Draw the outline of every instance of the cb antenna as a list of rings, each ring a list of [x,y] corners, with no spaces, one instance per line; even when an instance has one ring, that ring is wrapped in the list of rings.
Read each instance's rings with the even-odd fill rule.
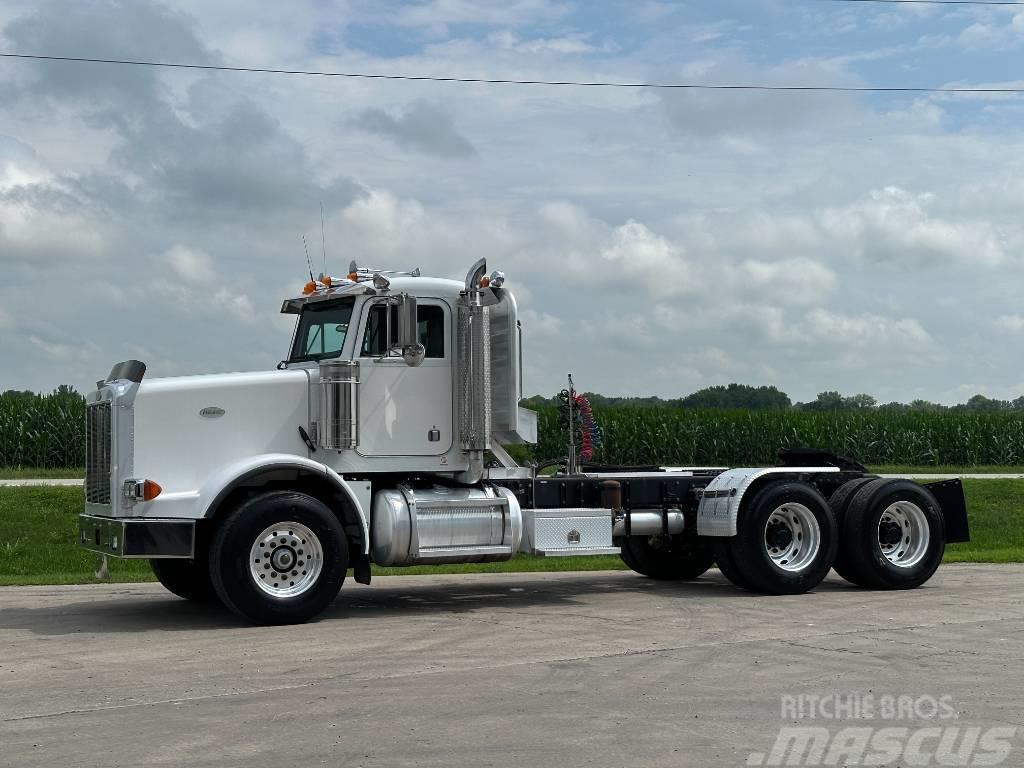
[[[324,216],[322,200],[320,202],[321,233],[322,237],[323,263],[323,274],[327,275],[326,258],[326,244],[325,237]]]
[[[304,233],[302,236],[302,240],[309,270],[309,274],[312,282],[315,284],[315,279],[313,275],[313,270],[311,260],[308,252],[308,248],[306,240]]]

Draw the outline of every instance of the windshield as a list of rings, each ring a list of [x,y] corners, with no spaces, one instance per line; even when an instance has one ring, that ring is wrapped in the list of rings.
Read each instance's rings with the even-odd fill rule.
[[[297,362],[329,358],[338,356],[344,344],[353,310],[354,298],[349,298],[336,301],[321,302],[308,304],[302,309],[289,362]]]

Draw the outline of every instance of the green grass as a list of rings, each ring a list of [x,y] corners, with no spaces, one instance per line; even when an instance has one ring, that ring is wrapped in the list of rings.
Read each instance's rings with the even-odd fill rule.
[[[0,479],[61,479],[65,478],[80,479],[84,477],[84,468],[45,468],[23,467],[0,467]]]
[[[0,488],[0,585],[95,583],[96,556],[78,549],[75,544],[77,517],[83,505],[81,489],[68,487],[34,487],[30,488]],[[1024,480],[968,480],[964,483],[970,517],[972,542],[949,545],[946,556],[946,562],[1024,562]],[[479,573],[621,569],[625,567],[616,556],[545,558],[519,555],[509,561],[500,563],[392,568],[374,568],[375,575],[439,573]],[[153,577],[146,562],[111,559],[109,568],[114,582],[152,581]]]
[[[981,465],[973,466],[951,465],[918,466],[904,465],[879,465],[869,467],[870,471],[879,474],[916,474],[920,475],[931,474],[1024,474],[1024,465]]]
[[[84,505],[82,489],[75,487],[37,487],[17,488],[0,488],[0,584],[62,584],[95,582],[96,556],[77,548],[75,542],[77,530],[77,517]],[[110,567],[112,581],[137,581],[152,580],[152,573],[145,561],[113,560]]]
[[[972,542],[948,545],[945,561],[950,562],[1024,562],[1024,481],[1014,480],[964,480],[964,485],[967,502]]]

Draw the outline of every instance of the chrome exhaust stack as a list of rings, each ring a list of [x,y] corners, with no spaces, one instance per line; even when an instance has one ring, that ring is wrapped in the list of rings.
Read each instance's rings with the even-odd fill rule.
[[[320,362],[320,419],[318,432],[320,447],[329,450],[354,450],[359,444],[359,414],[358,410],[360,367],[359,361],[337,360]]]

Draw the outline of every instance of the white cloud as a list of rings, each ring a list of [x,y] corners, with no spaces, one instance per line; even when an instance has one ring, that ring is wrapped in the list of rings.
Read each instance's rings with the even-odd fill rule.
[[[35,335],[30,335],[29,340],[33,346],[40,350],[51,360],[55,362],[64,363],[79,360],[88,360],[96,353],[97,347],[92,342],[80,342],[77,338],[68,340],[67,342],[41,338]]]
[[[53,205],[56,200],[33,199],[28,195],[0,196],[0,263],[20,261],[31,264],[40,270],[84,259],[105,258],[108,241],[108,224],[94,213],[69,200]],[[63,198],[61,191],[44,185],[48,197]]]
[[[529,55],[544,54],[583,54],[609,50],[609,46],[595,46],[587,41],[588,35],[578,34],[547,38],[521,39],[508,29],[492,34],[489,38],[491,42],[501,49]]]
[[[214,308],[223,308],[236,320],[244,324],[254,324],[259,320],[253,302],[247,294],[225,288],[221,288],[214,296]]]
[[[180,244],[174,246],[165,253],[164,257],[178,277],[188,283],[198,285],[211,283],[214,277],[214,272],[209,255],[200,250],[189,248]]]
[[[751,290],[769,294],[778,301],[785,304],[815,304],[821,302],[834,290],[836,283],[836,275],[830,269],[818,262],[805,258],[799,258],[770,262],[751,260],[741,263],[738,278]]]
[[[600,256],[612,270],[603,269],[604,276],[613,282],[620,281],[641,282],[648,293],[657,298],[661,298],[695,292],[699,287],[696,276],[684,257],[684,251],[679,245],[653,232],[642,223],[631,220],[613,230],[609,241],[600,251]]]
[[[863,348],[870,347],[899,348],[914,347],[932,344],[932,338],[915,318],[906,318],[893,319],[871,314],[851,315],[838,314],[824,309],[815,309],[807,314],[805,331],[819,340],[828,340],[836,344]]]
[[[1024,315],[1016,314],[1007,314],[997,317],[993,324],[999,330],[1012,333],[1019,333],[1024,332]]]
[[[538,0],[429,0],[422,3],[401,6],[394,18],[399,25],[434,28],[450,24],[524,25],[540,20],[557,19],[569,11],[567,4]]]
[[[531,336],[537,338],[557,338],[563,329],[563,322],[561,318],[546,312],[525,307],[520,313],[521,321]]]
[[[841,208],[826,209],[820,213],[819,220],[826,232],[850,245],[858,256],[874,261],[914,265],[956,263],[968,266],[995,267],[1003,265],[1008,258],[999,233],[985,220],[951,220],[934,215],[931,211],[936,202],[935,196],[929,193],[913,194],[894,185],[873,192],[865,199]]]

